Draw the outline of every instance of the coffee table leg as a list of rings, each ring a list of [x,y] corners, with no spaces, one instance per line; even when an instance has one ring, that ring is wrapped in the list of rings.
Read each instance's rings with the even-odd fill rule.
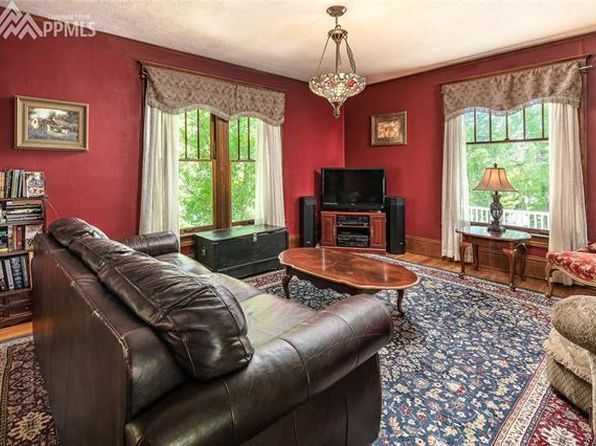
[[[404,314],[403,303],[403,302],[405,295],[405,291],[403,290],[398,290],[397,293],[398,293],[397,298],[397,307],[399,314]]]
[[[288,300],[290,298],[289,285],[291,278],[292,278],[291,271],[288,267],[287,269],[286,267],[285,274],[282,280],[282,284],[285,296]]]

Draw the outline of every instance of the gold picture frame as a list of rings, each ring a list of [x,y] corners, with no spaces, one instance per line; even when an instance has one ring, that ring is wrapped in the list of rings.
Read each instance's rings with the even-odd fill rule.
[[[88,151],[88,133],[89,105],[87,104],[23,96],[15,96],[15,149],[29,150]]]
[[[402,111],[400,112],[387,113],[372,115],[371,118],[371,146],[382,146],[405,145],[407,144],[407,111]]]

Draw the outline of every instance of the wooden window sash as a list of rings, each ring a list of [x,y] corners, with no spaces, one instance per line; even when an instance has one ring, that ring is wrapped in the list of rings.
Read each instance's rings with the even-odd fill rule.
[[[234,151],[238,159],[231,159],[229,143],[229,122],[211,114],[209,158],[203,158],[200,141],[202,137],[200,122],[201,117],[199,109],[191,113],[197,112],[197,158],[188,157],[188,112],[184,113],[185,140],[184,157],[179,159],[179,162],[190,162],[194,163],[207,162],[212,162],[213,214],[213,224],[202,226],[181,229],[181,234],[187,236],[195,232],[253,224],[255,220],[248,220],[236,222],[232,222],[232,202],[231,179],[232,163],[256,162],[251,157],[252,148],[250,142],[250,118],[244,118],[247,126],[246,136],[247,152],[248,159],[243,159],[240,152],[240,138],[242,137],[239,117],[237,128],[237,145]]]

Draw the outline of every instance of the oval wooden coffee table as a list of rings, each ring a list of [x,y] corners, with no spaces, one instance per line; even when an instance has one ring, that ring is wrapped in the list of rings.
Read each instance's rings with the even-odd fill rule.
[[[282,252],[279,256],[279,261],[285,268],[286,273],[283,279],[284,294],[289,298],[289,282],[293,276],[309,281],[319,288],[330,288],[340,293],[357,294],[373,294],[382,290],[396,290],[398,294],[397,301],[397,307],[400,313],[403,313],[403,302],[405,290],[417,284],[419,280],[417,275],[403,266],[384,262],[346,251],[329,248],[292,248]]]

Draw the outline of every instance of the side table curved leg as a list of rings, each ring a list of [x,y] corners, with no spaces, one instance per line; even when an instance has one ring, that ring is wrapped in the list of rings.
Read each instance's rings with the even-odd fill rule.
[[[460,260],[461,270],[459,274],[460,277],[463,277],[465,274],[465,254],[467,249],[471,244],[470,242],[464,241],[462,240],[459,245],[459,250]]]
[[[516,261],[516,257],[517,249],[503,248],[502,251],[506,256],[508,260],[509,268],[509,286],[511,290],[515,290],[515,285],[514,281],[515,273]]]
[[[527,249],[525,243],[521,243],[518,247],[518,253],[517,253],[519,260],[519,274],[522,281],[525,281],[526,257]]]

